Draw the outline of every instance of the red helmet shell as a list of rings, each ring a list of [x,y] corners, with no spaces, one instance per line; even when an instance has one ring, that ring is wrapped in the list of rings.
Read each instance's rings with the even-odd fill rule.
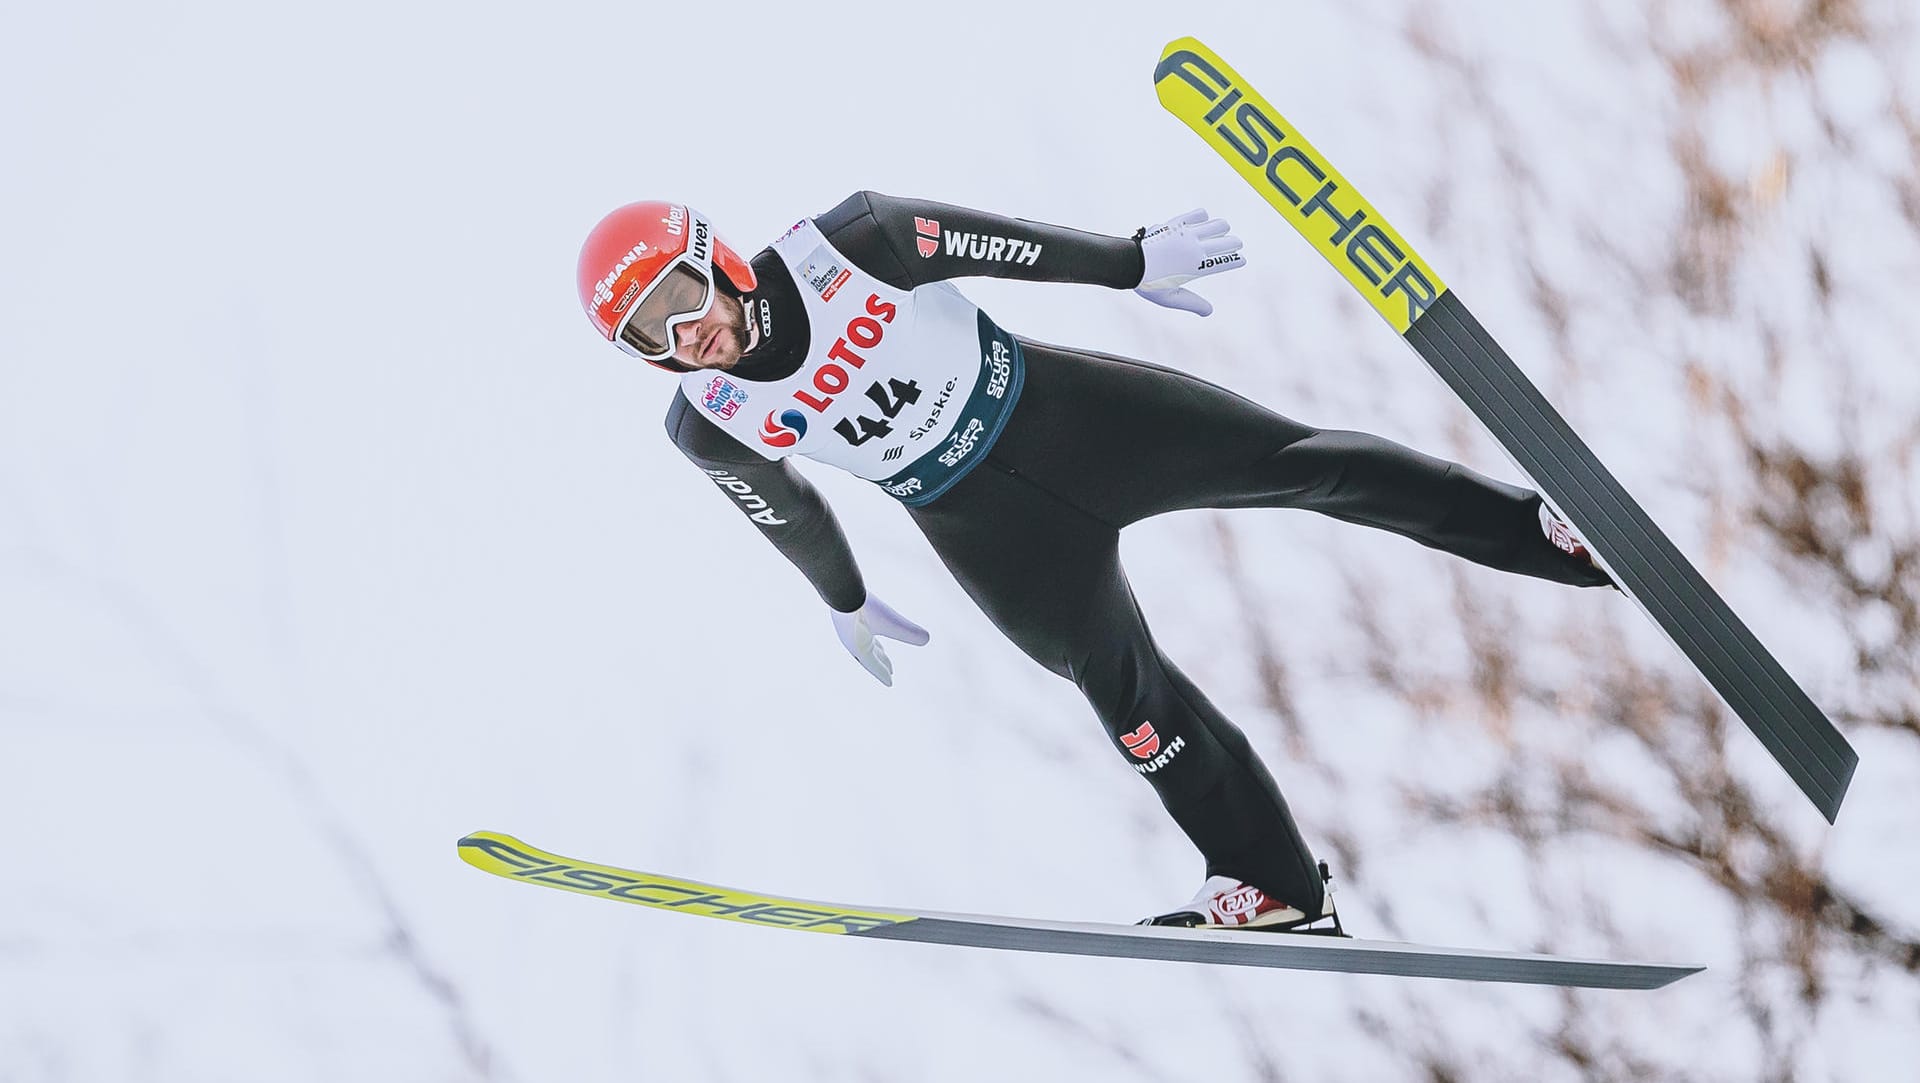
[[[644,290],[676,259],[688,250],[694,219],[703,217],[683,204],[655,201],[629,203],[608,214],[592,229],[582,247],[577,264],[577,282],[580,300],[591,322],[603,337],[612,341],[623,316]],[[751,265],[715,234],[706,270],[716,266],[739,293],[751,292],[757,284]]]

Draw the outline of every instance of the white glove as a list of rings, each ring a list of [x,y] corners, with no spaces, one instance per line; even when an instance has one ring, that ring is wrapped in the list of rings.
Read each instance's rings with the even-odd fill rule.
[[[1183,285],[1189,281],[1243,266],[1242,242],[1228,232],[1230,228],[1225,220],[1208,217],[1205,209],[1198,209],[1142,231],[1139,241],[1145,263],[1142,280],[1135,293],[1157,304],[1206,316],[1212,312],[1212,304]]]
[[[925,645],[930,637],[927,631],[899,614],[870,593],[860,610],[849,613],[831,610],[834,629],[848,652],[882,684],[890,687],[892,683],[892,665],[877,637],[885,636],[914,646]]]

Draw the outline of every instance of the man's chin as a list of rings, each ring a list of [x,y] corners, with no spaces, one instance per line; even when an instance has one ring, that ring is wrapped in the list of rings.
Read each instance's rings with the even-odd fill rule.
[[[724,350],[710,358],[689,363],[681,362],[690,368],[698,370],[732,370],[737,364],[742,356],[737,352]]]
[[[729,342],[722,342],[709,367],[724,369],[732,369],[738,364],[744,353],[744,344],[737,333],[728,333]]]

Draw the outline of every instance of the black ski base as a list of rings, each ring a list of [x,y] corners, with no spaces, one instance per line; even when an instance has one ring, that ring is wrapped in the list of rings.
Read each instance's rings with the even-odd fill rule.
[[[1488,428],[1559,511],[1581,532],[1617,583],[1679,647],[1831,823],[1836,816],[1859,758],[1854,749],[1605,467],[1450,290],[1408,328],[1405,338]]]

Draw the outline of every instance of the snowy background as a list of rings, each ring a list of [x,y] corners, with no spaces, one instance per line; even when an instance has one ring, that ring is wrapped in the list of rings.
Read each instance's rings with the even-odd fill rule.
[[[457,1080],[1909,1079],[1920,1052],[1920,461],[1920,26],[1905,4],[1847,0],[1511,5],[1405,3],[1034,6],[335,3],[37,4],[10,11],[0,51],[0,667],[0,1081]],[[667,915],[503,883],[458,862],[453,841],[483,826],[568,854],[752,888],[861,903],[1125,922],[1188,897],[1199,863],[1077,696],[997,637],[883,493],[815,469],[876,590],[934,631],[884,690],[842,653],[811,590],[662,437],[669,382],[594,338],[573,296],[576,246],[606,209],[643,196],[691,200],[746,250],[862,187],[1119,233],[1201,204],[1236,223],[1252,266],[1204,285],[1219,311],[1204,321],[1096,288],[977,283],[967,291],[1012,330],[1184,366],[1313,424],[1372,430],[1518,481],[1493,442],[1333,272],[1153,97],[1149,72],[1164,42],[1190,32],[1221,50],[1419,247],[1856,744],[1864,758],[1838,825],[1830,829],[1625,599],[1509,578],[1300,512],[1188,513],[1130,531],[1128,567],[1165,648],[1248,731],[1335,868],[1350,929],[1429,942],[1697,962],[1711,969],[1661,993],[1585,993],[840,942]]]

